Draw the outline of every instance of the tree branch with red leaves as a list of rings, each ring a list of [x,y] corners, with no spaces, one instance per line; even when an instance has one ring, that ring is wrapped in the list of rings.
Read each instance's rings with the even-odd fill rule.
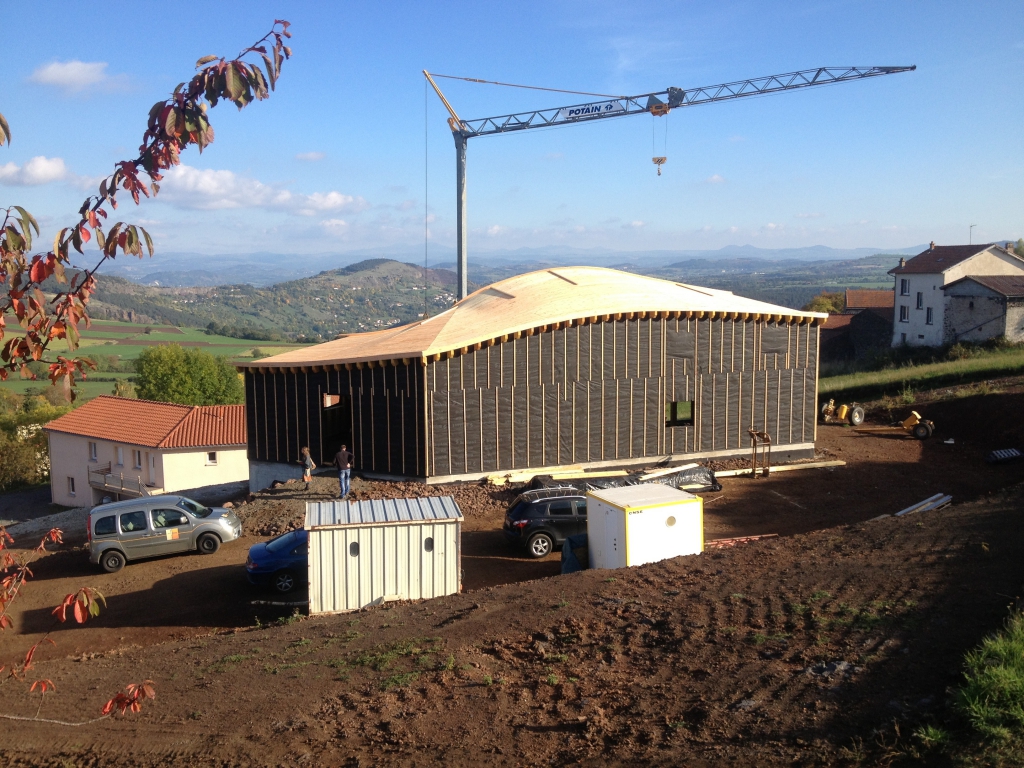
[[[96,287],[95,273],[109,259],[129,255],[142,258],[145,250],[152,257],[154,251],[153,240],[143,227],[120,221],[104,228],[110,211],[116,210],[118,194],[126,192],[137,206],[143,197],[157,196],[164,171],[180,163],[180,152],[195,144],[201,153],[215,138],[207,113],[221,101],[229,101],[241,110],[255,100],[267,99],[276,86],[284,61],[292,55],[284,40],[291,37],[288,21],[277,20],[268,34],[230,60],[214,56],[202,57],[196,64],[197,73],[188,82],[177,85],[170,98],[156,103],[151,109],[137,159],[117,162],[112,174],[101,181],[97,194],[87,197],[79,211],[80,221],[57,232],[50,252],[30,256],[34,234],[40,234],[36,219],[20,205],[0,209],[0,350],[0,380],[17,371],[24,378],[35,378],[27,363],[40,360],[49,363],[49,378],[53,384],[62,383],[70,399],[74,397],[75,380],[95,365],[86,358],[59,355],[46,357],[51,341],[64,339],[71,354],[78,348],[80,323],[89,326],[88,302]],[[67,279],[72,251],[82,254],[87,243],[94,242],[101,256],[95,265]],[[60,290],[48,301],[42,291],[42,284],[51,277],[67,289]],[[11,141],[11,128],[0,113],[0,146]],[[10,316],[21,330],[7,327]]]

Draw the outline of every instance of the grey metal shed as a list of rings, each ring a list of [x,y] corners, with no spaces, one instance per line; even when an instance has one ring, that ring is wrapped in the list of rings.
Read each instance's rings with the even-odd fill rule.
[[[307,502],[305,527],[309,532],[309,586],[310,614],[352,611],[385,601],[430,598],[456,593],[461,590],[461,524],[464,518],[452,496],[420,498],[355,501]]]

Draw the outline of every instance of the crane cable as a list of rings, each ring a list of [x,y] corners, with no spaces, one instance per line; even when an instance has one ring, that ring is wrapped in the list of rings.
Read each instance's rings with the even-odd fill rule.
[[[429,252],[429,145],[428,141],[429,135],[428,131],[429,123],[429,96],[428,85],[425,78],[424,83],[424,114],[425,118],[424,129],[424,268],[423,272],[424,294],[424,305],[423,320],[428,319],[428,274]]]
[[[662,155],[657,155],[656,140],[656,127],[657,123],[656,116],[652,116],[652,162],[657,166],[657,176],[662,176],[662,167],[667,161],[667,146],[668,124],[668,114],[661,115],[665,118],[663,140]]]
[[[431,73],[431,76],[436,77],[463,81],[481,84],[488,84],[525,89],[580,95],[591,96],[614,99],[629,99],[625,96],[597,93],[535,86],[509,83],[472,78]]]

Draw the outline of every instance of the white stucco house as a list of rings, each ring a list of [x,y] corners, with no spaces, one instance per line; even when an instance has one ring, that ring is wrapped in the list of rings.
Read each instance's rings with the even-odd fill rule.
[[[100,396],[44,426],[49,442],[52,502],[67,506],[90,506],[104,501],[179,492],[199,497],[248,489],[245,405],[191,406],[107,396]]]
[[[929,249],[908,260],[901,259],[899,265],[888,273],[894,275],[895,301],[892,346],[904,344],[915,346],[940,346],[953,340],[948,337],[946,318],[948,299],[943,290],[944,286],[969,276],[1024,276],[1024,260],[1014,253],[1012,242],[1004,245],[994,244],[939,246],[932,242]]]

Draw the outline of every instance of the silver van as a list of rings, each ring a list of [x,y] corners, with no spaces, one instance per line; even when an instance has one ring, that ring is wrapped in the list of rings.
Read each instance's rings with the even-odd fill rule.
[[[232,510],[218,507],[210,508],[183,496],[163,495],[103,504],[96,507],[90,512],[88,524],[88,541],[91,563],[100,565],[107,572],[115,572],[121,569],[127,561],[194,550],[204,554],[212,554],[218,550],[222,542],[236,540],[241,534],[241,522]]]

